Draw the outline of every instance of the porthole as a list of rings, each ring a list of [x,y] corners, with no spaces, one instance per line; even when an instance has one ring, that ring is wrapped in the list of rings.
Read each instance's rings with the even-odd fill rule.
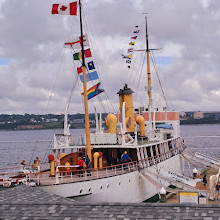
[[[89,191],[90,193],[91,189],[90,187],[88,191]]]
[[[104,186],[100,186],[100,189],[104,188],[102,187]]]
[[[121,185],[121,182],[119,180],[119,185]]]
[[[109,188],[109,184],[108,183],[107,188]]]
[[[80,193],[82,193],[82,189],[80,189]]]

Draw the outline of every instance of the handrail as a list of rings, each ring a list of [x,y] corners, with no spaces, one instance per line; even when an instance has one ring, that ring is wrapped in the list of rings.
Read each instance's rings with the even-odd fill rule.
[[[124,163],[108,166],[103,167],[102,169],[115,168],[116,167],[124,165],[132,165],[130,164],[146,161],[151,160],[161,156],[172,152],[179,149],[181,149],[184,147],[180,146],[182,147],[178,147],[171,149],[170,150],[163,153],[158,154],[152,157],[148,157],[148,158],[137,161],[127,162],[129,163]],[[19,175],[23,174],[23,175],[27,174],[25,175],[32,174],[36,175],[45,174],[50,174],[50,171],[46,171],[48,172],[41,172],[25,173],[0,173],[0,175]],[[91,171],[95,169],[93,168],[85,168],[81,169],[81,171],[85,171],[89,170]],[[60,165],[62,166],[57,166],[60,167],[80,167],[77,165],[64,166]],[[69,172],[71,171],[57,171],[54,173],[62,173]],[[101,170],[100,168],[96,168],[99,170]],[[19,168],[18,166],[17,168]],[[2,170],[1,168],[0,170]],[[72,170],[71,172],[73,172]]]
[[[19,168],[22,168],[24,166],[14,166],[16,167],[11,167],[1,168],[0,170],[7,170]]]
[[[179,147],[175,147],[163,153],[158,154],[154,156],[137,161],[132,161],[132,162],[116,164],[117,165],[106,166],[101,169],[102,168],[97,168],[97,170],[94,170],[94,168],[85,168],[81,169],[73,170],[72,169],[63,171],[59,171],[59,168],[64,167],[62,168],[70,167],[75,168],[80,166],[76,165],[72,165],[68,166],[62,165],[56,167],[56,169],[55,176],[48,179],[50,175],[50,171],[44,172],[17,173],[10,173],[12,172],[4,173],[0,173],[0,176],[7,176],[14,175],[13,177],[19,176],[18,177],[18,178],[23,176],[27,179],[29,178],[34,179],[39,185],[39,183],[48,184],[57,184],[65,182],[74,182],[81,181],[85,179],[94,179],[106,177],[119,175],[125,172],[129,172],[134,171],[143,167],[149,167],[158,163],[165,160],[162,156],[167,154],[170,158],[175,155],[179,154],[185,147],[183,143]],[[92,173],[94,175],[87,177],[87,175]],[[43,178],[42,179],[42,175],[44,178],[47,174],[47,179]],[[78,174],[80,170],[82,173]],[[20,165],[19,167],[15,167],[17,168],[21,167]],[[142,162],[147,162],[145,163]]]

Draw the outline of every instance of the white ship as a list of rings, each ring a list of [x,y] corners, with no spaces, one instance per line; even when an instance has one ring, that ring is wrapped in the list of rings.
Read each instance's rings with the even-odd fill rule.
[[[120,114],[110,114],[106,117],[105,122],[107,129],[102,128],[102,117],[96,113],[96,131],[90,132],[89,124],[88,103],[84,49],[82,25],[81,26],[82,65],[84,92],[85,120],[86,135],[78,137],[78,140],[74,139],[70,134],[68,122],[68,107],[66,107],[64,122],[64,132],[61,134],[55,134],[53,140],[52,154],[49,155],[50,165],[50,170],[34,174],[26,175],[26,178],[34,179],[36,185],[45,191],[65,197],[72,198],[78,201],[101,202],[142,202],[160,193],[162,188],[172,192],[172,189],[168,187],[172,185],[189,190],[196,190],[197,181],[184,176],[183,173],[183,157],[194,160],[196,156],[187,154],[187,150],[183,140],[180,136],[180,128],[179,113],[174,111],[169,111],[166,106],[163,107],[155,106],[152,99],[151,77],[150,66],[150,50],[148,45],[147,22],[146,25],[146,42],[147,70],[148,80],[147,90],[149,103],[136,107],[133,106],[133,90],[126,85],[118,92],[119,100]],[[85,158],[86,154],[92,162],[92,167],[88,168],[79,169],[78,160],[79,157]],[[125,151],[130,158],[126,163],[122,163],[121,157]],[[199,162],[207,160],[210,164],[210,159],[203,155]],[[79,0],[80,20],[82,24],[81,15],[81,2]],[[56,159],[58,155],[60,158],[60,164],[56,165]],[[219,167],[218,160],[216,166]],[[66,164],[68,160],[70,165]]]
[[[62,135],[58,134],[54,135],[53,148],[53,153],[54,157],[51,158],[51,165],[50,178],[47,173],[43,173],[39,179],[40,186],[43,190],[66,197],[70,197],[80,201],[105,202],[141,202],[153,196],[159,192],[163,186],[165,188],[171,184],[165,178],[158,181],[157,176],[159,173],[169,177],[170,173],[177,173],[181,176],[183,169],[182,157],[179,155],[185,148],[182,138],[180,136],[180,131],[179,112],[168,111],[166,107],[158,107],[153,105],[151,86],[151,79],[149,55],[148,38],[146,40],[146,50],[148,70],[148,87],[147,91],[149,99],[149,103],[138,108],[134,108],[132,95],[133,91],[126,85],[118,92],[120,105],[120,114],[109,114],[105,121],[108,130],[103,129],[101,123],[101,114],[99,119],[96,113],[96,132],[90,133],[89,126],[87,92],[85,75],[85,62],[84,55],[82,55],[82,63],[84,79],[85,124],[86,130],[86,137],[79,137],[79,141],[73,140],[70,134],[67,116],[67,107],[65,113],[64,132]],[[77,167],[77,157],[85,157],[86,153],[92,162],[93,166],[90,170],[86,169],[82,170],[83,174],[81,176]],[[121,162],[121,155],[126,151],[132,160],[123,165]],[[55,173],[55,162],[57,155],[61,156],[61,165],[57,167]],[[70,161],[69,171],[65,165],[67,160]],[[81,4],[79,0],[80,16],[81,14]],[[72,153],[65,154],[70,148]],[[81,26],[81,36],[83,36],[82,24]],[[84,45],[82,41],[82,52],[84,49]]]

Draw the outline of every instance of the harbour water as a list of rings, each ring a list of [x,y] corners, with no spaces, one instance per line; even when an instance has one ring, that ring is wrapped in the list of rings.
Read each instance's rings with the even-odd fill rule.
[[[0,164],[0,168],[18,166],[23,159],[29,164],[31,164],[36,156],[40,157],[42,161],[47,161],[47,157],[51,151],[51,142],[54,133],[62,133],[62,130],[31,130],[23,131],[0,131],[0,151],[1,157]],[[188,148],[218,158],[220,157],[220,125],[187,125],[181,126],[181,136],[183,137]],[[74,138],[84,134],[84,129],[71,129],[70,132]],[[190,164],[185,164],[185,169],[191,169]]]

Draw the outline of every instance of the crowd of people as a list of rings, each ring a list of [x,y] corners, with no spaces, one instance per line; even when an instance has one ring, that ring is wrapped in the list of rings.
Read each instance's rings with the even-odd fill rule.
[[[91,174],[92,162],[88,156],[89,155],[85,155],[85,159],[83,160],[84,159],[80,156],[78,157],[77,162],[76,168],[78,172],[79,177],[83,177],[83,170],[86,170],[87,176],[91,176]],[[71,163],[70,159],[67,159],[64,165],[65,167],[65,171],[64,175],[70,175],[71,173]],[[132,161],[130,157],[128,155],[126,150],[121,156],[121,162],[122,164],[126,163],[130,163],[128,162]],[[56,166],[59,166],[60,164],[60,159],[58,155],[56,162]],[[123,166],[126,168],[126,165]]]

